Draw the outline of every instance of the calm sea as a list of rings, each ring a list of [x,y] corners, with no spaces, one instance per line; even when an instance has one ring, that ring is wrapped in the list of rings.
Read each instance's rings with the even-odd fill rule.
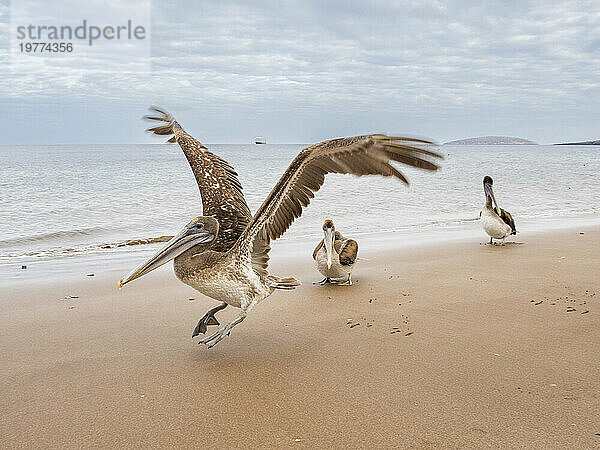
[[[192,218],[202,213],[199,192],[186,160],[178,146],[173,144],[138,145],[88,145],[0,146],[0,265],[12,265],[52,258],[74,257],[83,255],[139,251],[145,245],[118,247],[123,241],[174,234]],[[600,172],[600,148],[591,146],[443,146],[437,149],[445,156],[442,169],[434,174],[403,168],[411,183],[409,187],[396,180],[373,177],[358,178],[347,175],[329,175],[324,186],[303,215],[283,237],[287,240],[321,236],[321,222],[329,216],[347,236],[391,230],[418,233],[428,230],[460,227],[477,217],[484,201],[482,176],[493,176],[496,196],[501,206],[513,213],[518,227],[531,226],[542,227],[551,220],[587,217],[594,219],[600,216],[599,190],[597,177]],[[250,209],[255,211],[284,170],[303,145],[231,145],[209,145],[211,150],[230,162],[238,171]]]

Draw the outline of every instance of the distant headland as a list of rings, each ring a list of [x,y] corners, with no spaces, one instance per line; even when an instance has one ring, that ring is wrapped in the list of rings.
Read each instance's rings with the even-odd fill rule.
[[[593,140],[589,141],[577,142],[568,143],[564,143],[554,144],[557,145],[600,145],[600,140]]]
[[[537,143],[526,139],[516,137],[500,136],[485,136],[481,137],[478,137],[456,140],[444,143],[444,145],[538,145]]]

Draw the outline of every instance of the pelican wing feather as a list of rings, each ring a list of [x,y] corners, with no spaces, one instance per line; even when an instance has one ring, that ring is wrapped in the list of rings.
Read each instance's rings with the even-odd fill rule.
[[[176,142],[183,151],[193,172],[201,194],[203,209],[203,215],[214,217],[219,223],[219,233],[212,250],[226,252],[232,247],[246,228],[252,216],[243,194],[242,187],[235,170],[227,161],[212,153],[196,139],[186,132],[174,118],[167,111],[154,107],[150,109],[154,114],[143,117],[147,120],[159,122],[160,124],[146,130],[157,135],[166,136],[171,136],[167,142]]]
[[[321,239],[321,240],[317,245],[314,250],[312,256],[315,261],[317,256],[317,255],[320,249],[323,247],[324,243],[324,239]]]
[[[268,261],[268,252],[270,241],[280,237],[302,213],[302,208],[308,206],[311,199],[324,183],[325,175],[329,173],[352,174],[357,176],[376,175],[395,177],[408,184],[408,179],[390,163],[399,162],[405,165],[432,171],[437,170],[439,166],[431,160],[442,157],[426,148],[434,142],[414,138],[392,137],[380,134],[375,134],[329,140],[306,147],[299,153],[286,170],[255,214],[232,250],[242,252],[250,250],[254,270],[261,274],[266,272]]]
[[[496,208],[496,212],[501,219],[508,225],[511,227],[512,233],[513,235],[517,233],[516,226],[514,219],[511,214],[507,211],[501,208]]]
[[[351,239],[346,239],[341,242],[339,249],[335,248],[338,252],[340,264],[345,265],[352,265],[356,260],[358,252],[358,244],[355,240]]]

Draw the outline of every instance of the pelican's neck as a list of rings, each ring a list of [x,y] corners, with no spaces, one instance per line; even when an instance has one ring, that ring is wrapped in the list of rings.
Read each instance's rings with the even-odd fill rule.
[[[174,267],[176,275],[180,278],[188,277],[200,270],[213,267],[219,255],[224,255],[218,252],[211,251],[212,243],[207,244],[199,244],[185,251],[174,259]]]
[[[487,195],[486,196],[486,208],[494,210],[493,205],[493,204],[491,196]]]

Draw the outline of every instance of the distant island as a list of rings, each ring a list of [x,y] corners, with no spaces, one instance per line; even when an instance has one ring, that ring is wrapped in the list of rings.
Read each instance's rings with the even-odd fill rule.
[[[600,145],[600,140],[594,140],[590,141],[576,142],[568,143],[564,143],[554,144],[557,145]]]
[[[538,145],[537,143],[529,140],[515,137],[501,136],[485,136],[481,137],[478,137],[452,141],[444,143],[444,145]]]

